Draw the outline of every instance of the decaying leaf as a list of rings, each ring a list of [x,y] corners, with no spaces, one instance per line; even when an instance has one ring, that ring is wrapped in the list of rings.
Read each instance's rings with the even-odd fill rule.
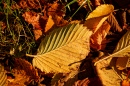
[[[43,11],[45,13],[45,17],[46,16],[52,15],[51,16],[57,15],[62,17],[65,16],[65,10],[64,5],[59,3],[56,1],[55,2],[51,4],[52,3],[48,3],[45,7]]]
[[[7,76],[3,66],[0,64],[0,86],[7,86]]]
[[[50,29],[54,24],[54,22],[51,15],[46,19],[47,18],[45,18],[41,15],[34,12],[26,12],[22,15],[25,19],[25,21],[26,21],[30,24],[32,24],[34,28],[33,33],[34,31],[35,40],[39,39],[43,34],[44,33],[48,31],[49,29],[50,31]]]
[[[119,41],[114,51],[112,52],[114,53],[104,58],[99,60],[100,61],[95,62],[95,65],[100,62],[106,59],[113,57],[120,57],[118,58],[124,57],[128,55],[129,55],[130,51],[130,30],[128,30],[125,34]],[[122,62],[122,61],[121,60],[121,62]]]
[[[107,20],[108,22],[111,26],[113,31],[115,32],[118,31],[116,32],[121,32],[122,30],[117,21],[114,15],[112,13],[108,18]]]
[[[90,82],[88,78],[84,78],[86,79],[76,81],[73,86],[89,86],[88,83]]]
[[[33,68],[34,67],[30,64],[32,63],[29,63],[29,62],[25,60],[20,58],[18,60],[16,57],[15,62],[16,67],[13,69],[18,72],[23,71],[22,74],[23,72],[25,76],[26,76],[31,80],[33,80],[37,82],[39,78],[37,70]]]
[[[109,65],[110,59],[108,60],[104,60],[96,65],[96,68],[97,74],[101,81],[103,86],[120,86],[120,84],[122,80],[121,78],[120,80],[120,78],[113,69],[107,68],[109,69],[105,68]]]
[[[78,70],[74,71],[73,71],[69,73],[66,73],[62,74],[64,73],[59,73],[55,75],[54,76],[52,80],[51,81],[51,86],[70,86],[74,85],[74,84],[78,79]]]
[[[90,13],[88,17],[87,17],[85,22],[84,25],[88,27],[88,28],[93,30],[94,33],[97,31],[102,24],[109,16],[114,10],[114,9],[113,5],[101,5],[97,7],[94,11]]]
[[[91,42],[91,47],[97,50],[99,50],[103,48],[102,43],[110,29],[110,27],[109,23],[105,21],[99,29],[92,35],[90,40]]]
[[[126,67],[130,67],[129,65],[130,65],[129,61],[130,63],[129,59],[130,61],[130,57],[126,56],[128,57],[119,57],[116,62],[116,65],[117,69],[122,70],[128,68]]]
[[[81,60],[82,60],[86,57],[89,52],[89,40],[92,33],[92,31],[91,31],[85,27],[84,28],[82,24],[71,24],[65,27],[61,28],[59,28],[54,30],[48,35],[43,39],[38,49],[37,55],[28,55],[27,53],[27,56],[31,56],[34,57],[33,62],[33,66],[34,66],[40,69],[46,73],[50,73],[52,72],[56,73],[63,72],[65,73],[78,68]]]
[[[48,32],[46,31],[50,30],[50,27],[51,29],[54,24],[54,22],[51,15],[50,15],[48,19],[45,27],[44,32]]]
[[[15,0],[16,3],[12,5],[12,9],[17,9],[21,8],[26,9],[26,8],[33,9],[31,8],[36,9],[41,8],[46,2],[46,0]]]
[[[130,82],[127,80],[123,80],[121,84],[121,86],[130,86]]]

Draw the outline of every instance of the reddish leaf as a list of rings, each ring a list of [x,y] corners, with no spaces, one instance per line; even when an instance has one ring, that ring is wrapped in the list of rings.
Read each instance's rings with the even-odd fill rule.
[[[108,22],[104,22],[102,26],[91,36],[91,47],[98,50],[102,49],[103,45],[102,47],[103,39],[104,41],[107,34],[110,29],[110,26]]]

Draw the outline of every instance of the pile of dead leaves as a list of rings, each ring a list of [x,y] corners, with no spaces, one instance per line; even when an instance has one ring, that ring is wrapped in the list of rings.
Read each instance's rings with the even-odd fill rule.
[[[90,12],[89,6],[91,6],[93,10],[87,17],[84,21],[78,20],[73,20],[69,21],[65,19],[67,15],[66,3],[61,2],[57,0],[52,2],[44,0],[25,0],[17,0],[11,7],[12,10],[17,9],[21,9],[26,10],[20,15],[26,22],[28,24],[32,25],[32,30],[36,42],[40,42],[37,52],[33,53],[35,55],[26,54],[26,56],[22,56],[18,58],[7,58],[2,61],[0,65],[0,85],[5,86],[38,86],[93,86],[129,86],[130,84],[129,79],[130,73],[129,69],[130,65],[130,28],[129,23],[130,23],[129,19],[130,11],[129,13],[130,5],[130,1],[126,0],[127,3],[120,0],[113,0],[116,2],[116,6],[113,1],[109,0],[104,0],[110,4],[105,4],[100,0],[91,0],[91,4],[84,4],[83,8]],[[7,22],[1,20],[0,25],[3,33],[6,28]],[[80,6],[87,1],[83,0],[77,0],[77,4]],[[3,1],[3,7],[7,7],[7,3]],[[40,12],[35,11],[40,9]],[[116,9],[120,7],[122,9]],[[118,16],[120,19],[119,21]],[[3,66],[5,69],[4,71]]]

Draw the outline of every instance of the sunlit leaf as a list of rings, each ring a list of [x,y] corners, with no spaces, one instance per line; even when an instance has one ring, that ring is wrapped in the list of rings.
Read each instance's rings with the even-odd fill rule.
[[[33,62],[33,66],[34,66],[40,69],[46,73],[55,72],[53,73],[62,72],[69,72],[71,70],[77,69],[79,67],[80,61],[84,59],[86,57],[90,50],[89,51],[90,46],[89,43],[90,37],[92,33],[92,31],[91,31],[85,27],[84,28],[82,24],[71,24],[67,26],[66,27],[54,29],[52,32],[43,39],[38,49],[37,55],[29,55],[27,56],[32,56],[34,57]]]
[[[7,86],[7,76],[3,66],[0,64],[0,86]]]
[[[88,28],[93,30],[93,32],[96,32],[102,24],[109,16],[114,10],[114,9],[113,5],[104,4],[106,5],[101,5],[97,7],[94,11],[92,11],[86,19],[85,24],[84,25],[88,27]]]
[[[113,54],[110,55],[100,60],[95,63],[96,65],[99,61],[100,62],[105,59],[107,59],[111,57],[122,57],[122,58],[130,54],[130,30],[128,31],[127,32],[119,41],[113,53]],[[122,62],[123,62],[123,61],[122,60]]]

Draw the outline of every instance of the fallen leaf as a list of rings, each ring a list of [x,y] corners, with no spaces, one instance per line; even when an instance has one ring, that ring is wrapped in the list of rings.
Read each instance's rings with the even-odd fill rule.
[[[65,6],[64,5],[59,3],[56,1],[55,2],[51,4],[52,3],[48,3],[43,10],[43,11],[45,15],[46,16],[52,15],[51,16],[57,15],[62,17],[65,16]]]
[[[70,70],[74,70],[78,68],[81,60],[82,60],[86,57],[89,52],[89,40],[92,33],[92,31],[91,31],[82,25],[78,24],[71,24],[65,27],[59,28],[54,30],[48,35],[43,39],[38,49],[38,51],[37,55],[28,55],[27,53],[27,56],[30,56],[34,57],[33,62],[33,66],[38,68],[46,73],[58,73],[62,72],[66,73],[72,71]]]
[[[112,68],[105,68],[108,67],[110,64],[111,59],[110,58],[106,60],[104,60],[101,62],[97,64],[96,63],[96,68],[97,74],[100,79],[103,86],[120,86],[120,84],[122,80],[116,73]]]
[[[77,82],[78,78],[77,73],[78,75],[78,70],[74,71],[73,71],[69,73],[61,73],[55,74],[51,81],[51,86],[72,86],[75,82],[76,80]]]
[[[76,81],[73,86],[90,86],[88,85],[90,81],[89,80],[88,78],[84,78],[86,79]]]
[[[85,22],[84,25],[88,27],[87,28],[91,29],[91,31],[92,29],[94,33],[99,29],[102,24],[110,15],[114,10],[114,9],[113,5],[103,4],[105,5],[102,5],[98,6],[95,10],[90,13],[88,17],[87,17]]]
[[[127,80],[123,80],[121,84],[121,86],[130,86],[130,82]]]
[[[16,3],[14,4],[12,4],[11,8],[14,9],[20,9],[18,8],[27,9],[36,9],[40,8],[41,10],[41,7],[45,5],[47,3],[46,0],[15,0]]]
[[[95,65],[100,62],[101,62],[106,59],[108,59],[114,57],[119,57],[120,58],[125,57],[129,55],[130,47],[130,30],[128,30],[125,34],[119,41],[115,49],[112,54],[103,58],[96,62],[95,61]],[[122,61],[121,60],[121,62],[122,62]]]
[[[105,21],[99,29],[92,35],[90,40],[91,42],[90,46],[94,49],[98,50],[103,49],[102,43],[103,41],[106,37],[106,36],[110,29],[110,27],[109,23]]]
[[[6,71],[4,69],[4,65],[3,67],[0,63],[0,85],[3,86],[7,86],[8,82],[7,84],[7,78]]]
[[[39,79],[38,73],[36,69],[34,69],[34,67],[30,64],[32,63],[30,63],[26,60],[19,58],[18,60],[16,57],[15,61],[15,65],[14,63],[15,67],[14,70],[18,72],[23,71],[23,73],[26,73],[24,75],[28,77],[29,77],[30,80],[33,80],[37,82]]]
[[[69,23],[68,22],[67,20],[64,20],[65,12],[66,12],[65,7],[64,5],[59,3],[56,1],[55,2],[51,4],[52,3],[47,4],[44,9],[43,11],[44,13],[44,17],[48,18],[48,16],[52,16],[52,18],[55,24],[55,26],[64,26]]]
[[[54,22],[51,15],[50,15],[48,19],[45,27],[44,32],[46,32],[50,30],[50,27],[51,29],[54,24]]]
[[[32,24],[34,28],[33,33],[34,31],[35,40],[37,40],[44,34],[42,33],[46,33],[49,29],[50,30],[54,24],[54,22],[51,15],[46,19],[47,18],[43,18],[45,17],[40,15],[40,14],[33,12],[26,12],[22,15],[25,19],[25,21],[26,21],[30,24]]]
[[[121,32],[122,30],[117,21],[114,15],[112,13],[108,18],[107,20],[110,25],[111,25],[112,29],[112,31],[117,32]]]

